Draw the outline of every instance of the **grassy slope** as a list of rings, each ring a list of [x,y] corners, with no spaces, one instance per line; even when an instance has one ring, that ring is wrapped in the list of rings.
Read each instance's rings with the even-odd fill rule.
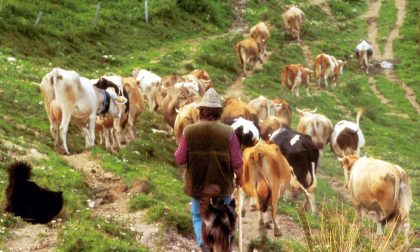
[[[73,69],[84,75],[93,78],[110,71],[128,76],[134,67],[147,67],[163,75],[179,69],[181,61],[189,57],[191,46],[188,42],[195,38],[225,32],[230,20],[231,8],[221,0],[197,6],[197,14],[186,5],[189,1],[166,0],[162,1],[150,1],[150,24],[144,24],[142,4],[125,1],[101,1],[101,19],[96,30],[92,25],[96,1],[64,1],[57,3],[46,1],[36,4],[24,4],[17,1],[1,2],[0,7],[0,96],[2,102],[0,113],[0,138],[21,145],[26,148],[35,147],[42,153],[47,154],[48,158],[32,162],[35,166],[34,179],[37,183],[58,190],[64,190],[67,216],[63,225],[59,230],[58,249],[66,251],[92,250],[137,251],[142,250],[138,245],[134,233],[127,229],[125,224],[94,217],[89,210],[85,210],[90,193],[82,175],[72,170],[62,158],[53,151],[48,122],[37,86],[43,76],[55,65]],[[185,233],[191,233],[190,217],[185,208],[189,199],[181,192],[180,170],[173,168],[172,154],[175,147],[171,139],[151,134],[150,127],[163,128],[161,117],[150,113],[144,113],[139,120],[138,140],[116,156],[110,155],[100,147],[95,148],[92,156],[101,159],[104,168],[122,176],[128,184],[138,181],[147,181],[150,191],[142,196],[134,196],[131,202],[132,209],[146,208],[144,202],[153,201],[148,217],[153,221],[160,221]],[[1,147],[0,198],[2,204],[7,178],[5,169],[12,160],[11,155],[18,158],[23,154],[14,149]],[[72,127],[69,134],[69,147],[72,153],[83,151],[83,140],[78,130]],[[5,214],[0,223],[0,227],[15,227],[25,224],[17,218]],[[39,25],[35,27],[32,23],[38,10],[42,10],[44,14]],[[8,229],[0,234],[0,242],[9,236]],[[9,56],[17,57],[17,62],[7,62]],[[112,55],[112,59],[106,59],[102,55]],[[157,58],[157,64],[148,63]]]
[[[386,1],[382,1],[379,15],[378,24],[378,34],[377,41],[380,51],[383,52],[386,41],[389,33],[393,28],[397,20],[397,10],[395,2],[395,0],[384,0]]]
[[[33,55],[30,50],[0,40],[2,54],[0,58],[0,94],[2,102],[0,113],[10,116],[7,120],[0,118],[0,136],[20,143],[18,136],[23,136],[24,141],[40,145],[42,153],[48,153],[50,161],[38,161],[40,166],[48,162],[55,167],[64,161],[50,149],[52,141],[48,131],[48,124],[41,100],[35,85],[50,68],[48,62],[72,68],[90,77],[111,71],[128,76],[133,67],[146,67],[162,75],[172,72],[184,73],[193,68],[203,68],[209,71],[219,91],[223,91],[237,75],[237,60],[233,48],[241,36],[230,35],[206,40],[202,33],[196,33],[192,27],[197,25],[208,34],[224,32],[226,20],[215,26],[199,21],[193,16],[179,26],[174,26],[176,15],[169,18],[163,13],[152,15],[152,27],[143,27],[141,6],[137,6],[136,28],[124,17],[115,22],[108,18],[111,25],[104,23],[102,28],[119,35],[119,31],[130,31],[134,35],[136,29],[143,31],[154,31],[155,38],[145,39],[140,43],[138,38],[150,38],[149,33],[140,33],[138,37],[122,36],[119,41],[101,37],[94,43],[104,45],[105,51],[93,46],[87,41],[79,41],[78,52],[72,52],[73,43],[66,40],[51,27],[47,29],[47,41],[59,37],[60,46],[49,45],[52,51],[59,50],[58,54],[44,54],[35,47]],[[148,216],[152,222],[158,220],[176,227],[182,232],[191,232],[190,217],[184,208],[189,199],[181,193],[180,171],[172,167],[173,142],[164,137],[150,136],[150,127],[161,127],[161,117],[146,113],[141,116],[137,141],[116,155],[109,155],[100,147],[95,148],[93,155],[100,158],[105,169],[110,170],[123,177],[128,185],[137,180],[150,182],[150,193],[132,197],[131,209],[151,209]],[[332,90],[355,115],[357,106],[363,106],[366,111],[361,123],[367,142],[364,153],[400,164],[408,171],[414,184],[414,198],[419,199],[418,183],[413,177],[418,177],[416,166],[420,159],[415,153],[415,139],[420,139],[416,127],[418,122],[413,111],[397,93],[401,91],[390,89],[390,84],[377,77],[385,85],[377,85],[393,103],[398,104],[398,110],[411,116],[411,120],[391,118],[384,115],[387,111],[370,91],[366,78],[360,75],[355,64],[348,64],[336,90]],[[245,92],[253,97],[262,94],[270,98],[281,97],[289,101],[293,107],[318,107],[320,112],[325,113],[334,123],[343,118],[342,112],[336,108],[334,99],[322,92],[319,96],[294,98],[290,95],[290,91],[279,87],[279,73],[283,65],[297,62],[304,63],[303,53],[297,45],[289,42],[289,38],[282,31],[281,6],[274,1],[266,1],[266,6],[250,1],[246,15],[250,24],[268,18],[276,26],[268,48],[273,51],[269,62],[245,82]],[[359,38],[364,36],[366,24],[353,18],[364,12],[365,4],[357,1],[352,3],[331,0],[330,5],[339,23],[326,26],[330,21],[319,7],[301,4],[310,22],[305,22],[302,36],[305,41],[310,41],[313,56],[322,51],[344,59],[350,54]],[[72,218],[66,225],[83,230],[85,240],[78,242],[76,234],[69,231],[61,231],[60,236],[70,241],[66,244],[59,244],[65,250],[79,245],[86,246],[90,240],[100,240],[97,236],[109,232],[98,230],[93,231],[79,222],[86,222],[90,225],[103,224],[102,220],[95,219],[89,214],[76,214],[74,209],[81,209],[89,194],[80,175],[76,174],[75,188],[86,188],[84,192],[71,196],[70,191],[66,197],[81,197],[72,199],[69,207]],[[327,150],[320,167],[323,173],[343,179],[341,168]],[[316,202],[322,202],[324,198],[335,199],[335,194],[326,181],[320,179]],[[83,151],[82,136],[73,128],[70,149],[74,152]],[[60,189],[61,181],[57,180],[68,167],[63,166],[63,171],[56,169],[57,175],[51,175],[45,185]],[[294,202],[281,203],[281,211],[297,219]],[[16,123],[26,125],[40,132],[41,136],[37,141],[28,130],[17,129]],[[115,4],[108,11],[111,18],[131,3],[126,2],[123,6]],[[412,213],[413,222],[419,227],[419,204],[415,202]],[[111,243],[116,242],[119,231],[125,232],[123,225],[116,225],[119,230],[104,240]],[[122,239],[126,244],[113,244],[121,249],[127,249],[134,243],[131,236]],[[17,32],[20,43],[31,44],[34,39],[28,40],[25,33]],[[84,2],[81,6],[90,10],[88,17],[94,16],[94,3]],[[11,55],[19,57],[17,64],[6,63],[6,57]],[[8,38],[14,42],[16,30],[9,28]],[[113,54],[114,60],[104,60],[102,54]],[[200,37],[201,45],[191,43],[193,37]],[[21,223],[12,217],[9,226]],[[402,126],[407,134],[402,137],[399,133]],[[181,9],[168,8],[175,13],[182,13]],[[177,37],[172,41],[170,33],[176,31]],[[163,29],[169,22],[174,30]],[[310,216],[311,220],[319,224],[319,218]],[[1,181],[5,180],[5,172],[0,172]],[[174,1],[165,1],[167,5],[173,7]],[[16,24],[31,23],[18,19]],[[32,20],[36,14],[30,14],[28,20]],[[73,16],[83,22],[84,17]],[[296,115],[293,119],[293,126],[297,123]],[[59,12],[56,19],[66,14]],[[103,8],[112,2],[104,2]],[[0,14],[5,12],[2,5]],[[27,60],[19,59],[24,55]],[[14,27],[11,21],[8,27]]]

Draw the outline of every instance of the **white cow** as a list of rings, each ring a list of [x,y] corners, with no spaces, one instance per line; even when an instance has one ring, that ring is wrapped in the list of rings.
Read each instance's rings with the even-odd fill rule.
[[[68,125],[72,117],[73,118],[84,122],[88,124],[86,131],[84,128],[85,136],[89,138],[86,141],[86,147],[93,147],[95,138],[94,131],[97,110],[98,106],[97,99],[94,89],[87,78],[80,77],[78,73],[62,69],[57,67],[52,70],[52,84],[54,88],[55,99],[62,112],[62,118],[60,126],[60,135],[62,140],[65,153],[69,155],[66,138],[68,130]]]
[[[365,68],[366,72],[367,75],[368,73],[369,59],[373,54],[373,50],[372,46],[368,41],[364,40],[363,40],[356,46],[355,50],[355,54],[359,61],[359,65],[361,68]]]
[[[161,83],[161,77],[160,77],[152,72],[143,69],[139,70],[134,70],[132,73],[137,82],[138,85],[148,101],[150,111],[154,111],[157,107],[156,99],[156,95],[158,88],[159,83]]]

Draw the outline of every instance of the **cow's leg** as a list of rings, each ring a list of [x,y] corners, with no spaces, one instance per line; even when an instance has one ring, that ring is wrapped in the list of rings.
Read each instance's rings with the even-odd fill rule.
[[[309,90],[308,84],[306,88],[307,96],[310,97],[311,97]]]
[[[59,138],[58,131],[59,133],[58,127],[59,129],[58,124],[57,124],[53,122],[51,123],[50,124],[50,130],[52,137],[53,135],[54,143],[54,148],[56,149],[58,148]]]
[[[277,236],[275,237],[282,236],[282,232],[281,231],[278,227],[276,220],[277,210],[277,204],[272,204],[271,211],[271,215],[274,226],[274,235]]]
[[[90,137],[89,132],[86,126],[84,126],[83,128],[82,126],[82,130],[85,140],[85,148],[89,148],[90,146],[91,141]]]
[[[103,139],[103,130],[99,132],[99,145],[102,145]]]
[[[113,120],[113,129],[114,137],[117,150],[121,148],[120,138],[121,139],[120,119],[119,117],[114,117]]]
[[[309,201],[309,203],[311,208],[311,212],[314,214],[316,214],[316,207],[315,200],[315,196],[314,192],[312,192],[308,194],[307,197],[306,206]]]
[[[90,139],[90,146],[88,147],[93,147],[95,143],[95,132],[94,132],[96,120],[96,114],[94,113],[91,115],[90,116],[88,122],[88,128]]]
[[[130,141],[133,141],[135,139],[135,135],[133,130],[134,126],[134,122],[135,118],[134,113],[129,113],[128,120],[127,130],[130,136]]]
[[[324,83],[326,88],[328,88],[328,75],[325,74],[323,75],[324,79]]]
[[[105,147],[108,151],[111,150],[111,147],[109,139],[110,133],[110,129],[106,127],[104,127],[103,132],[105,140]]]
[[[378,235],[382,235],[384,234],[383,231],[384,226],[383,226],[381,222],[382,218],[382,216],[381,211],[376,211],[377,225],[377,229],[376,234]]]
[[[63,143],[63,147],[65,152],[65,154],[69,155],[69,150],[68,152],[66,137],[68,130],[68,125],[70,121],[71,117],[71,113],[70,112],[65,110],[62,115],[62,120],[60,126],[60,135]]]

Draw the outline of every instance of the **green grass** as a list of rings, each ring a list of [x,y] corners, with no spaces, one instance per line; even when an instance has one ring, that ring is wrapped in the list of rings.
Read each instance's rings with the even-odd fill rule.
[[[393,46],[395,54],[398,60],[398,63],[395,67],[398,77],[415,91],[417,103],[420,103],[420,85],[418,85],[418,81],[420,78],[420,62],[417,60],[420,55],[420,49],[419,45],[420,37],[420,26],[418,22],[418,18],[420,14],[420,3],[415,0],[407,0],[407,14],[403,24],[400,30],[400,38],[396,39]]]
[[[381,4],[381,8],[379,13],[378,26],[378,32],[377,41],[380,51],[383,52],[385,44],[386,43],[389,32],[393,29],[397,20],[397,10],[396,5],[394,0],[384,0]]]

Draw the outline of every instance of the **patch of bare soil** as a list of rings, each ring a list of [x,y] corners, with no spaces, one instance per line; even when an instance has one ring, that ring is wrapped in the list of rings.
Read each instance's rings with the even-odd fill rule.
[[[368,37],[367,39],[371,44],[373,48],[373,57],[372,55],[373,60],[377,61],[381,60],[381,53],[378,46],[376,42],[378,31],[378,26],[377,21],[379,14],[379,13],[381,6],[381,0],[369,0],[368,3],[368,7],[366,13],[361,17],[366,19],[368,23]]]
[[[99,215],[107,219],[113,219],[127,224],[129,229],[138,233],[137,240],[139,243],[147,247],[153,251],[190,251],[193,249],[198,249],[192,237],[188,238],[180,236],[175,230],[164,230],[160,224],[148,224],[145,220],[144,216],[145,212],[141,211],[131,212],[128,206],[130,195],[136,191],[134,188],[129,188],[121,182],[121,178],[112,173],[103,171],[100,165],[96,160],[92,158],[90,152],[83,153],[65,157],[71,166],[85,175],[87,183],[92,189],[93,195],[90,205],[95,214]]]
[[[282,237],[274,237],[274,228],[272,224],[270,229],[268,229],[266,233],[268,238],[271,240],[283,239],[288,240],[294,240],[300,242],[304,242],[305,237],[303,232],[301,228],[296,221],[289,216],[282,214],[277,214],[276,221],[282,233]],[[250,207],[248,198],[244,202],[244,206],[246,210],[246,213],[244,217],[242,217],[243,241],[243,247],[245,251],[251,241],[261,237],[261,234],[259,228],[259,211],[250,211]],[[271,220],[271,215],[270,210],[265,213],[265,220]],[[281,208],[281,199],[280,201],[278,212]]]
[[[11,252],[24,251],[31,251],[44,252],[55,251],[58,230],[57,229],[58,226],[55,227],[46,225],[39,224],[35,225],[28,224],[25,227],[12,230],[11,234],[12,238],[5,243],[5,247]]]

